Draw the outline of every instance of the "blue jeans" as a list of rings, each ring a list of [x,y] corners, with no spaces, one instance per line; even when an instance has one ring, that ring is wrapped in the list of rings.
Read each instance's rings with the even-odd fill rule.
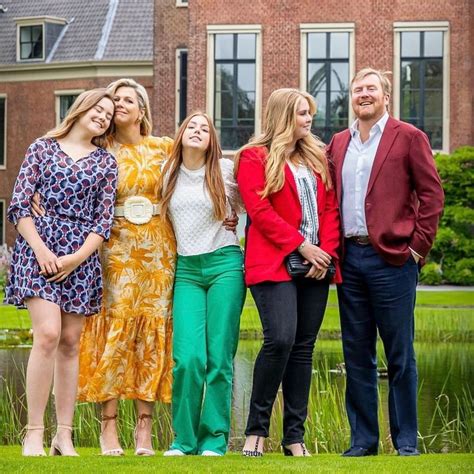
[[[347,374],[346,397],[346,407],[351,429],[351,445],[377,450],[379,439],[378,417],[376,340],[378,331],[383,343],[388,365],[389,387],[389,416],[392,441],[395,448],[417,445],[417,375],[415,355],[413,346],[414,334],[414,311],[418,273],[418,267],[412,256],[403,266],[393,266],[384,261],[371,245],[362,246],[346,239],[346,251],[342,269],[343,282],[338,288],[342,335],[345,362]]]

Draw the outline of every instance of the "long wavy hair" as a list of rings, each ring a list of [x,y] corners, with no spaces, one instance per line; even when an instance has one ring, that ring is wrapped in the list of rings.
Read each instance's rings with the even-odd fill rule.
[[[115,109],[113,98],[105,88],[97,88],[92,90],[84,91],[79,95],[71,106],[63,120],[60,124],[45,134],[43,138],[54,138],[56,139],[65,137],[71,130],[74,125],[80,117],[100,102],[103,98],[107,98],[111,101]],[[107,138],[110,134],[113,120],[112,120],[107,130],[102,135],[94,137],[91,142],[98,147],[105,147]]]
[[[202,116],[207,120],[209,127],[209,145],[205,153],[205,184],[212,201],[216,220],[224,220],[226,213],[226,199],[224,183],[219,162],[222,154],[216,130],[209,116],[203,112],[197,111],[188,116],[182,123],[177,132],[170,156],[162,170],[159,189],[159,195],[161,195],[161,215],[164,220],[168,213],[170,201],[175,190],[181,164],[183,161],[182,155],[183,151],[183,135],[190,121],[197,116]]]
[[[293,142],[296,128],[297,109],[301,99],[308,100],[310,115],[316,114],[316,104],[312,96],[306,92],[291,88],[283,88],[273,91],[270,96],[266,107],[264,123],[265,128],[263,134],[253,138],[237,152],[235,159],[235,171],[237,172],[241,154],[244,150],[254,147],[262,146],[267,148],[268,154],[265,164],[265,188],[259,192],[263,198],[282,189],[285,181],[284,167],[287,160],[293,159],[307,166],[314,172],[319,174],[326,188],[331,188],[332,184],[323,142],[311,133],[296,142],[294,151],[289,155],[288,149]]]
[[[117,91],[120,87],[129,87],[135,90],[139,108],[144,114],[140,122],[140,134],[143,136],[149,136],[152,132],[152,127],[153,129],[150,104],[148,94],[144,86],[129,78],[121,78],[109,84],[106,88],[113,98]],[[112,124],[112,134],[115,134],[115,124]]]

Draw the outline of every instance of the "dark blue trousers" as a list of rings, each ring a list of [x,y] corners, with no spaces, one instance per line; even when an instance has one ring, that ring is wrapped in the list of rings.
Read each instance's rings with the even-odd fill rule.
[[[377,329],[383,343],[388,365],[389,387],[389,416],[392,441],[395,448],[417,445],[417,374],[415,356],[413,345],[414,335],[414,310],[419,268],[412,257],[401,267],[390,265],[381,258],[371,245],[362,246],[346,239],[345,255],[342,270],[343,282],[338,288],[344,356],[347,374],[346,397],[346,407],[351,430],[351,445],[377,450],[379,439],[379,433],[377,411],[377,364],[376,351]]]

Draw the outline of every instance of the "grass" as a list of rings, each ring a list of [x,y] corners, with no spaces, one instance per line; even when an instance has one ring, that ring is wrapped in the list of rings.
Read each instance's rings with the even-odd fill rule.
[[[244,458],[237,453],[230,453],[221,458],[206,458],[195,456],[187,456],[183,458],[164,458],[159,452],[155,457],[143,458],[135,457],[129,450],[123,458],[108,458],[97,456],[97,449],[79,448],[80,458],[21,458],[19,446],[0,446],[1,467],[3,472],[42,473],[72,472],[77,473],[103,472],[133,473],[166,472],[170,474],[187,472],[198,473],[202,472],[223,473],[265,473],[282,472],[305,473],[309,472],[328,473],[349,473],[362,472],[366,473],[433,472],[473,472],[474,456],[470,454],[439,454],[425,455],[414,458],[402,458],[395,455],[382,455],[355,459],[343,458],[338,455],[318,455],[311,458],[295,459],[285,457],[280,454],[267,454],[262,458]]]

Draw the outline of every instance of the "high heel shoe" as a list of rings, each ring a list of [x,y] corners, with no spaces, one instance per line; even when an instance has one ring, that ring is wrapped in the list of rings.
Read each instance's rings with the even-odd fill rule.
[[[101,434],[99,438],[100,445],[101,451],[101,455],[106,456],[123,456],[124,452],[122,448],[121,447],[117,448],[110,449],[106,449],[102,434],[104,430],[102,426],[101,429]],[[117,416],[117,414],[113,415],[102,415],[101,419],[103,423],[112,420],[116,420]]]
[[[68,453],[64,448],[60,446],[57,438],[58,436],[58,431],[56,433],[51,442],[51,446],[49,454],[51,456],[68,456],[75,457],[80,455],[73,449],[73,451]],[[72,434],[72,426],[59,424],[57,426],[57,430],[62,429],[70,431]]]
[[[248,457],[262,457],[264,452],[259,450],[259,442],[261,438],[261,436],[257,436],[256,438],[254,450],[243,449],[242,451],[242,455]]]
[[[311,455],[308,451],[303,441],[298,443],[295,443],[289,446],[298,445],[301,447],[302,453],[300,454],[295,455],[291,449],[286,446],[282,446],[284,455],[286,456],[305,457],[311,457]]]
[[[153,449],[142,447],[137,446],[138,434],[138,430],[140,423],[144,421],[145,419],[149,419],[152,420],[152,415],[146,414],[142,414],[138,416],[137,424],[134,431],[135,449],[135,455],[142,456],[153,456],[155,455],[155,451]]]
[[[22,446],[22,456],[30,456],[34,457],[41,456],[46,456],[46,452],[45,452],[43,447],[42,446],[41,450],[33,451],[28,451],[25,447],[25,442],[29,431],[38,430],[44,431],[44,426],[42,425],[27,425],[26,428],[27,431],[24,438],[23,437]]]

